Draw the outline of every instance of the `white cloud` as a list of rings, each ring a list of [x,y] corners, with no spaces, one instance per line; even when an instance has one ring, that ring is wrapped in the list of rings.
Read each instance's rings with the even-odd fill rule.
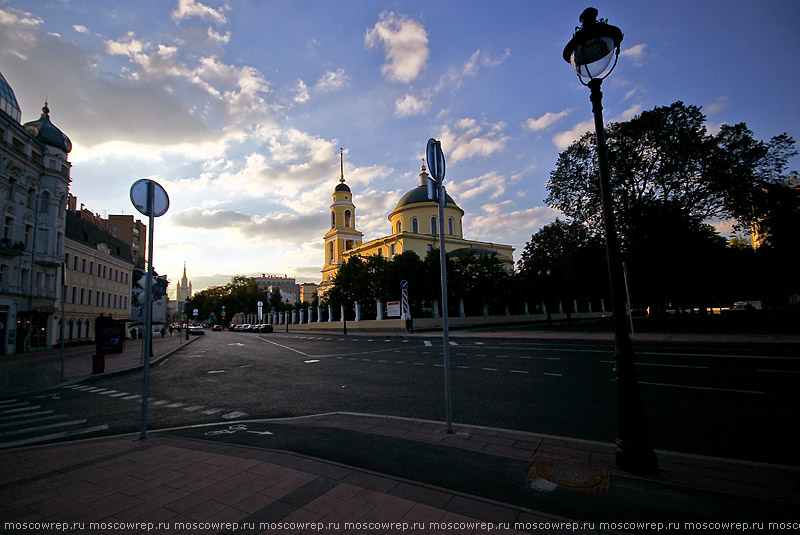
[[[77,32],[79,33],[88,34],[89,32],[88,28],[82,25],[73,25],[73,29]]]
[[[725,96],[721,96],[710,103],[702,107],[704,111],[709,114],[713,114],[718,112],[724,108],[727,105],[729,98]]]
[[[647,50],[647,44],[641,43],[625,49],[621,51],[620,55],[624,56],[632,61],[634,65],[638,67],[643,65],[647,55],[646,48]]]
[[[560,119],[572,112],[572,109],[566,109],[558,113],[548,112],[537,118],[531,118],[527,119],[526,124],[527,128],[532,131],[537,131],[545,129]]]
[[[335,71],[326,71],[314,86],[314,89],[319,92],[326,92],[340,89],[345,86],[349,79],[349,78],[345,73],[344,69],[340,68]]]
[[[494,124],[489,123],[479,124],[474,118],[464,118],[457,121],[452,129],[445,124],[439,138],[448,161],[454,162],[479,156],[485,157],[505,149],[506,145],[510,138],[502,132],[506,124],[502,122]]]
[[[295,90],[296,94],[294,98],[294,102],[303,103],[307,102],[310,98],[309,90],[308,87],[302,79],[298,79]]]
[[[389,81],[404,83],[409,83],[419,76],[429,56],[428,37],[426,30],[420,23],[404,15],[399,15],[392,12],[384,12],[375,26],[365,34],[365,44],[370,47],[382,45],[386,60],[380,70]]]
[[[544,206],[537,206],[528,209],[509,212],[492,212],[485,215],[477,215],[464,218],[465,224],[464,234],[466,238],[492,242],[509,244],[515,247],[515,257],[518,258],[524,245],[538,229],[562,215],[560,211]]]
[[[172,13],[172,17],[176,22],[193,17],[198,17],[205,20],[210,20],[221,25],[227,23],[227,18],[224,13],[224,7],[216,10],[196,0],[178,0],[178,4],[176,8]]]
[[[494,199],[505,193],[505,178],[495,171],[492,171],[481,176],[462,181],[450,183],[446,188],[449,194],[459,201],[468,200],[477,197],[484,199]]]
[[[404,97],[395,101],[395,116],[400,117],[406,117],[425,114],[429,111],[431,103],[430,98],[426,98],[420,99],[407,93]]]
[[[473,76],[477,75],[479,66],[490,67],[495,67],[505,62],[510,56],[510,49],[507,48],[500,56],[493,57],[479,49],[475,51],[469,59],[464,65],[461,72],[465,76]]]

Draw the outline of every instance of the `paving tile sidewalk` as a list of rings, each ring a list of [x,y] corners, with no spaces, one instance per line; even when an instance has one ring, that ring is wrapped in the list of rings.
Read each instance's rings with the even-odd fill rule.
[[[538,531],[545,526],[577,533],[599,533],[595,530],[562,518],[439,489],[409,481],[292,454],[241,446],[155,435],[146,441],[128,436],[83,441],[0,452],[0,463],[6,468],[0,476],[0,512],[5,532],[74,533],[377,533],[515,533]]]
[[[0,398],[70,384],[93,376],[93,364],[94,344],[64,349],[64,380],[61,379],[61,349],[54,349],[0,357]],[[137,340],[126,340],[123,354],[106,355],[104,370],[105,375],[141,368],[142,340]],[[153,336],[153,363],[154,363],[195,340],[197,336],[192,336],[188,341],[176,331],[172,336]]]
[[[452,434],[446,434],[444,423],[396,417],[341,412],[280,420],[280,422],[298,425],[333,427],[460,448],[529,461],[548,460],[568,466],[609,470],[612,476],[618,475],[659,483],[728,493],[734,495],[783,500],[800,503],[800,467],[785,466],[663,451],[658,451],[659,469],[657,474],[647,476],[633,475],[621,471],[615,466],[614,444],[503,429],[460,424],[454,425]]]

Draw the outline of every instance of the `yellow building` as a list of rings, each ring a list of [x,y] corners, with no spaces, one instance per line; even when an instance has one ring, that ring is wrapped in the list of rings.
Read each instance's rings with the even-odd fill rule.
[[[331,229],[325,236],[325,265],[322,270],[322,282],[317,290],[320,299],[332,285],[332,280],[342,263],[352,256],[380,255],[390,258],[407,251],[414,251],[423,259],[430,250],[439,247],[438,203],[428,199],[427,184],[429,176],[423,164],[419,178],[419,184],[402,196],[388,217],[391,227],[388,236],[362,243],[362,233],[356,230],[355,207],[351,190],[344,182],[343,174],[333,194],[333,202],[331,206]],[[496,253],[507,269],[513,270],[513,246],[464,239],[462,223],[464,213],[448,193],[444,210],[445,226],[445,249],[448,255],[457,255],[461,253],[486,254]]]

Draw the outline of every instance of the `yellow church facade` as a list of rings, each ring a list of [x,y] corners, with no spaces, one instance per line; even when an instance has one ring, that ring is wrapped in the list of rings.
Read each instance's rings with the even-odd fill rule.
[[[383,256],[390,260],[395,256],[411,250],[423,259],[431,249],[439,248],[438,202],[428,200],[427,185],[429,176],[423,164],[417,186],[402,196],[388,218],[391,226],[389,235],[363,243],[363,234],[356,229],[355,206],[351,190],[344,182],[343,173],[333,193],[333,201],[330,207],[331,215],[331,228],[325,235],[325,264],[322,270],[322,281],[317,291],[320,300],[333,284],[333,280],[340,266],[352,256],[365,257],[371,255]],[[456,255],[460,253],[487,254],[495,253],[508,270],[513,270],[513,247],[508,245],[464,239],[462,223],[464,213],[448,193],[444,210],[445,250],[448,255]]]

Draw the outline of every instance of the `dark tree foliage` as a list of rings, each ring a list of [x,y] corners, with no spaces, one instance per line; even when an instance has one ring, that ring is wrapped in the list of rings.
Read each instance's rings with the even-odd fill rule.
[[[681,211],[688,216],[702,220],[735,217],[746,223],[759,215],[753,201],[754,192],[766,184],[780,182],[794,143],[791,138],[783,134],[766,143],[756,139],[744,123],[722,126],[718,135],[708,135],[705,125],[706,119],[699,107],[677,102],[671,105],[643,112],[629,121],[609,124],[606,128],[610,177],[619,233],[624,244],[644,207],[660,203]],[[555,169],[551,171],[546,202],[564,213],[571,219],[587,223],[594,229],[601,229],[602,221],[594,134],[588,132],[559,155]]]
[[[522,288],[530,304],[538,303],[544,300],[549,310],[554,310],[559,300],[565,301],[566,307],[575,299],[582,301],[592,300],[599,311],[599,299],[605,299],[608,303],[608,272],[603,241],[587,225],[577,222],[567,222],[557,219],[538,231],[525,246],[517,266],[517,274]]]
[[[742,293],[756,299],[782,293],[774,285],[780,285],[785,299],[792,290],[791,276],[782,276],[797,248],[796,232],[782,232],[797,225],[797,196],[788,194],[788,160],[797,154],[793,139],[784,133],[766,142],[757,139],[744,123],[722,126],[716,136],[706,132],[706,119],[699,107],[677,103],[647,111],[627,122],[609,124],[606,129],[611,186],[622,258],[627,267],[633,305],[655,307],[727,304]],[[582,223],[598,233],[603,229],[594,133],[587,133],[559,155],[555,169],[550,173],[548,204],[562,211],[570,220]],[[765,238],[766,248],[756,257],[750,252],[732,248],[705,222],[734,218],[743,229],[757,228]]]

